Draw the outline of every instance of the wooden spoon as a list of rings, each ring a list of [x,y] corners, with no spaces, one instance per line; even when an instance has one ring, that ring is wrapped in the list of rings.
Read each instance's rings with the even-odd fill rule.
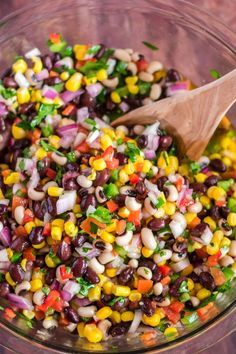
[[[202,154],[209,141],[223,117],[236,100],[236,69],[235,69],[218,80],[193,90],[177,94],[176,96],[160,100],[149,105],[143,106],[128,113],[112,122],[112,126],[122,125],[151,124],[160,121],[161,127],[168,130],[172,135],[176,136],[180,153],[185,154],[192,160],[197,160]]]

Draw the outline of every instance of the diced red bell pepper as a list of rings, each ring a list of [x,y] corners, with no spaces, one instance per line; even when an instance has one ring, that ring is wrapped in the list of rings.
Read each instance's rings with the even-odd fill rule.
[[[213,267],[219,264],[218,263],[218,262],[222,254],[220,250],[214,255],[209,256],[206,263],[208,267]]]
[[[54,180],[57,174],[56,171],[52,170],[54,169],[48,168],[47,167],[46,173],[47,177],[48,177],[52,180]]]
[[[80,152],[85,153],[89,152],[90,148],[88,144],[85,142],[82,143],[76,147],[76,150]]]
[[[66,266],[64,265],[60,267],[60,271],[61,277],[63,280],[70,279],[74,276],[69,272],[67,270]]]
[[[106,203],[107,205],[107,207],[110,213],[112,213],[118,209],[119,207],[117,203],[115,203],[112,199],[110,200]]]
[[[51,33],[50,35],[50,39],[51,43],[56,44],[56,43],[60,43],[61,39],[61,35],[58,33]]]
[[[143,71],[145,71],[146,70],[148,66],[148,62],[144,59],[141,59],[137,61],[136,64],[138,71],[138,72]]]
[[[175,324],[180,320],[180,314],[175,312],[169,307],[164,307],[163,309],[166,315],[171,322]]]
[[[110,161],[106,161],[106,165],[109,170],[116,169],[119,167],[119,160],[114,158]]]
[[[60,298],[60,293],[56,290],[52,290],[46,298],[43,304],[39,306],[38,305],[38,310],[45,312],[50,308],[48,307],[50,307],[57,311],[61,311],[62,309],[63,302],[62,301]]]
[[[174,301],[169,307],[170,309],[176,313],[180,313],[184,308],[185,307],[183,303],[179,301]]]
[[[128,222],[130,222],[134,223],[135,226],[139,226],[140,224],[141,209],[138,209],[140,210],[130,212],[129,216],[128,217]]]
[[[29,209],[26,209],[24,214],[23,223],[24,224],[26,223],[34,220],[34,216],[33,212]]]
[[[106,162],[108,161],[112,161],[114,154],[114,150],[112,146],[110,146],[102,153],[102,157]]]
[[[159,266],[158,267],[158,268],[163,276],[165,277],[166,276],[170,273],[171,269],[168,265],[161,265]]]
[[[44,226],[43,233],[44,236],[50,236],[51,230],[51,228],[50,223],[46,223]]]
[[[130,183],[133,184],[137,184],[139,182],[140,178],[137,174],[131,174],[129,177]]]

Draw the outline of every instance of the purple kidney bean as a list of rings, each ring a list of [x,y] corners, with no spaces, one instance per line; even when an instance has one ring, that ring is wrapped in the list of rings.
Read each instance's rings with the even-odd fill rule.
[[[128,305],[129,301],[128,298],[124,297],[126,298],[124,298],[121,300],[116,301],[112,306],[111,305],[112,310],[117,311],[125,310]]]
[[[202,183],[191,183],[190,186],[190,188],[194,190],[194,192],[202,194],[206,193],[207,189],[206,185]]]
[[[227,219],[229,212],[230,214],[230,209],[226,206],[222,206],[220,209],[220,215],[225,219]]]
[[[43,255],[39,255],[35,258],[37,259],[34,261],[34,266],[36,267],[43,268],[45,265],[45,257]]]
[[[51,57],[49,55],[46,55],[42,56],[42,58],[43,66],[49,71],[52,69],[53,65]]]
[[[130,281],[132,280],[134,272],[134,269],[132,267],[128,267],[121,271],[121,272],[118,277],[118,281],[121,285],[125,285],[126,284]]]
[[[87,263],[83,257],[79,256],[73,263],[72,268],[73,275],[76,277],[82,277],[85,273],[87,269]]]
[[[59,258],[63,261],[67,261],[71,256],[72,252],[71,253],[71,248],[70,244],[66,243],[68,242],[63,241],[62,242],[59,246],[58,251],[57,253]]]
[[[0,215],[1,215],[7,212],[8,208],[8,206],[4,204],[0,204]]]
[[[104,241],[98,240],[97,242],[96,240],[95,246],[96,248],[102,251],[104,251],[106,249],[106,245]]]
[[[201,223],[195,227],[191,230],[191,235],[195,237],[201,237],[201,236],[206,229],[208,225],[205,223]]]
[[[157,231],[163,228],[164,226],[165,228],[165,220],[161,218],[154,218],[148,223],[148,227],[153,231]]]
[[[164,187],[164,185],[168,180],[169,179],[165,176],[160,176],[162,177],[158,178],[157,183],[156,181],[158,189],[161,191],[163,191]]]
[[[64,183],[64,189],[67,190],[78,190],[79,188],[79,186],[75,178],[69,178],[71,179],[67,179]]]
[[[155,312],[156,307],[154,302],[150,299],[147,297],[143,297],[140,302],[140,307],[144,314],[148,316],[149,317],[151,317]]]
[[[167,71],[166,80],[168,82],[176,82],[181,80],[181,76],[179,72],[175,69],[172,68]]]
[[[168,150],[172,144],[173,142],[173,138],[171,136],[167,135],[165,136],[161,136],[160,138],[159,147],[163,150]]]
[[[215,175],[212,175],[208,177],[207,178],[204,183],[208,188],[212,186],[216,185],[219,180],[219,177]]]
[[[2,298],[6,298],[7,296],[10,292],[10,286],[7,282],[3,282],[1,283],[0,284],[0,297]]]
[[[108,181],[110,177],[110,173],[108,169],[105,169],[101,171],[97,171],[96,174],[96,178],[93,184],[95,187],[98,186],[103,186]]]
[[[139,262],[139,267],[145,267],[149,268],[152,272],[155,272],[157,270],[157,266],[152,260],[146,259],[144,259]]]
[[[80,234],[79,234],[75,237],[72,239],[72,243],[74,246],[75,247],[80,247],[84,244],[87,239],[88,235],[84,234],[86,233],[82,233]]]
[[[84,275],[85,279],[90,282],[94,284],[98,284],[100,281],[100,280],[97,274],[89,267],[86,270],[86,271]]]
[[[43,234],[43,227],[39,226],[38,227],[34,227],[31,231],[29,235],[29,239],[31,243],[37,245],[41,243],[45,240],[45,238]]]
[[[44,178],[46,176],[47,170],[50,166],[50,159],[47,157],[37,162],[37,169],[41,178]]]
[[[148,137],[146,135],[143,135],[139,136],[137,140],[137,145],[138,143],[139,148],[143,149],[143,148],[147,147],[148,143]]]
[[[56,269],[54,268],[51,268],[47,269],[47,271],[45,277],[45,282],[47,285],[51,285],[53,282],[55,278],[56,274]]]
[[[25,272],[21,266],[19,265],[21,264],[11,264],[9,270],[10,275],[14,282],[18,283],[22,282],[24,278]]]
[[[16,251],[18,252],[22,252],[29,247],[30,247],[30,244],[28,240],[27,240],[23,237],[15,237],[17,238],[13,240],[15,241],[12,241],[11,245],[11,249]]]
[[[220,208],[218,206],[214,206],[210,209],[209,213],[211,217],[215,220],[221,219],[220,218]]]
[[[213,291],[214,290],[216,286],[213,276],[208,272],[201,272],[199,276],[199,281],[202,286],[207,289],[211,291]]]
[[[209,166],[214,170],[218,172],[225,172],[227,169],[226,165],[219,159],[214,159],[210,161],[210,165]]]
[[[83,212],[87,210],[89,206],[91,206],[96,207],[97,205],[97,201],[94,195],[90,194],[88,195],[83,197],[80,204],[81,209]]]
[[[73,323],[78,323],[79,321],[79,317],[76,311],[70,307],[66,307],[65,309],[64,307],[64,312],[68,320]]]
[[[109,334],[113,337],[117,337],[125,334],[127,331],[128,330],[127,325],[123,324],[125,323],[121,323],[119,324],[118,324],[111,326],[109,330]]]
[[[12,88],[15,89],[19,86],[18,85],[14,79],[13,77],[8,76],[3,79],[3,83],[4,87],[8,88]]]
[[[114,157],[119,160],[119,164],[120,166],[123,165],[127,164],[128,160],[128,157],[123,153],[119,152],[115,154]]]

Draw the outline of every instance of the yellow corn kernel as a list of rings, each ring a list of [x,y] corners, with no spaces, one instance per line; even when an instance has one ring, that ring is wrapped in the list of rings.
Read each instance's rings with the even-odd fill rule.
[[[97,171],[101,171],[105,169],[106,167],[106,163],[104,159],[103,158],[99,158],[99,159],[94,160],[92,164],[92,167]]]
[[[25,73],[28,67],[26,62],[24,62],[26,61],[22,59],[18,59],[12,66],[12,69],[14,73],[21,72],[21,73]]]
[[[189,176],[189,169],[187,164],[183,164],[179,166],[178,172],[183,176]]]
[[[113,311],[110,317],[110,318],[112,321],[112,322],[116,323],[120,323],[121,321],[121,314],[117,311]]]
[[[110,307],[106,306],[100,309],[96,312],[96,318],[100,320],[103,320],[109,317],[109,315],[110,317],[112,313],[112,309]]]
[[[118,296],[122,296],[127,297],[129,296],[131,291],[129,287],[127,286],[117,285],[113,285],[112,291],[113,295]]]
[[[110,96],[110,97],[112,101],[112,102],[117,104],[121,103],[121,98],[119,94],[115,91],[113,91]]]
[[[100,232],[99,235],[101,239],[105,242],[110,243],[114,243],[115,239],[115,236],[108,232],[104,230]]]
[[[114,285],[111,281],[107,281],[103,286],[103,292],[107,295],[111,295],[113,290],[113,285]]]
[[[48,138],[49,140],[50,146],[51,144],[54,148],[58,149],[60,146],[60,137],[56,135],[52,135]]]
[[[118,210],[118,215],[122,218],[128,218],[128,217],[130,213],[130,211],[125,207],[123,207]]]
[[[12,257],[14,253],[13,252],[10,248],[8,248],[6,249],[8,256],[8,258],[11,259],[11,257]]]
[[[223,156],[222,161],[227,167],[230,167],[232,164],[232,162],[230,158],[228,157],[224,157]]]
[[[83,45],[78,44],[74,45],[73,50],[74,50],[76,59],[80,61],[80,60],[84,60],[84,57],[88,49],[87,45]]]
[[[79,204],[75,204],[75,205],[73,209],[73,213],[76,214],[80,213],[81,211],[80,205]]]
[[[124,322],[128,322],[132,321],[134,317],[134,313],[131,311],[126,311],[122,313],[121,316],[121,320]]]
[[[215,186],[213,186],[208,189],[207,194],[208,197],[217,201],[222,200],[222,198],[224,198],[226,194],[225,190],[223,188]]]
[[[60,241],[62,237],[62,232],[61,228],[57,226],[53,226],[51,230],[51,236],[53,240]]]
[[[142,297],[142,294],[136,290],[133,290],[130,292],[129,299],[132,303],[133,302],[140,301]]]
[[[229,247],[231,243],[231,240],[229,238],[225,237],[224,236],[220,244],[220,248],[225,247],[223,246]]]
[[[204,222],[208,224],[211,230],[214,231],[216,228],[216,223],[212,218],[208,216],[209,217],[205,217],[204,220]]]
[[[28,103],[30,100],[30,93],[28,89],[24,87],[22,87],[17,90],[17,99],[19,104],[21,104]]]
[[[1,188],[0,189],[0,199],[4,199],[4,195]]]
[[[102,148],[104,152],[110,145],[111,147],[113,142],[111,138],[108,134],[103,134],[100,139],[101,148]]]
[[[170,216],[174,215],[176,210],[176,206],[175,203],[171,202],[169,202],[167,201],[165,205],[163,207],[164,210],[167,215]]]
[[[179,162],[177,157],[175,156],[170,156],[168,157],[169,161],[168,165],[165,169],[166,174],[168,174],[173,173],[177,171],[179,167]]]
[[[83,76],[81,73],[76,72],[69,78],[65,84],[65,88],[69,91],[74,92],[80,89],[81,85],[81,83]]]
[[[97,78],[96,76],[88,77],[84,76],[82,81],[84,85],[85,84],[87,86],[92,85],[90,84],[95,84],[97,82]]]
[[[159,324],[161,319],[159,315],[160,314],[155,314],[149,317],[144,314],[143,313],[142,320],[144,323],[145,324],[150,326],[155,327]]]
[[[21,267],[22,267],[24,271],[26,271],[27,259],[25,258],[23,259],[22,259],[21,263]]]
[[[22,311],[24,316],[31,320],[35,317],[35,312],[34,311],[24,310]]]
[[[108,77],[107,71],[104,69],[100,69],[96,74],[97,79],[100,81],[106,80]]]
[[[54,261],[50,256],[51,255],[46,255],[45,260],[46,265],[50,268],[55,268],[57,265]]]
[[[18,183],[20,182],[20,173],[18,172],[11,172],[10,175],[9,175],[5,177],[4,178],[4,184],[8,185]]]
[[[159,318],[162,319],[166,317],[164,310],[162,308],[158,308],[155,310],[155,314],[157,314],[161,317]]]
[[[210,200],[207,196],[204,195],[200,197],[200,201],[203,206],[207,209],[209,209],[211,205],[211,201]]]
[[[16,284],[11,277],[10,273],[8,271],[5,275],[5,278],[8,283],[12,286],[15,286]]]
[[[191,274],[193,270],[193,266],[190,264],[189,266],[184,269],[181,273],[181,276],[187,276]]]
[[[123,168],[122,168],[119,173],[119,182],[120,180],[121,184],[124,184],[128,182],[129,181],[129,177],[126,172],[125,172]]]
[[[65,71],[61,73],[60,76],[61,80],[66,81],[69,79],[70,75],[67,71]]]
[[[33,221],[28,221],[30,222],[27,222],[24,226],[27,233],[28,234],[30,234],[32,230],[36,225],[35,224]]]
[[[166,160],[165,159],[162,153],[161,152],[160,156],[157,161],[157,166],[161,169],[165,169],[167,166]]]
[[[98,276],[100,280],[100,281],[97,285],[97,286],[102,287],[103,287],[103,286],[108,280],[108,279],[105,275],[101,274],[98,274]]]
[[[44,241],[42,242],[41,243],[36,245],[36,244],[31,245],[36,249],[40,249],[43,248],[46,244],[46,242]]]
[[[51,246],[52,245],[54,244],[54,241],[51,236],[48,236],[46,240],[47,240],[47,244]]]
[[[112,223],[108,225],[105,230],[108,232],[112,232],[116,231],[117,221],[116,219],[112,219],[111,222]]]
[[[115,268],[107,268],[106,271],[106,275],[111,278],[115,277],[117,273],[117,269]]]
[[[41,160],[45,158],[46,156],[47,158],[47,152],[42,148],[40,148],[36,151],[35,156],[37,159],[37,160]]]
[[[145,247],[142,247],[142,255],[146,258],[148,258],[152,256],[154,252],[154,250],[151,250]]]
[[[229,213],[227,217],[227,221],[230,226],[235,227],[236,225],[236,213],[230,212],[232,213]]]
[[[85,324],[86,323],[82,322],[77,325],[77,329],[79,336],[79,337],[83,338],[84,336],[84,330]]]
[[[102,130],[105,134],[109,135],[112,140],[116,139],[116,134],[114,130],[110,128],[104,127],[106,128],[102,128]]]
[[[48,195],[52,197],[57,197],[61,196],[64,190],[65,189],[54,186],[50,186],[47,191]]]
[[[41,280],[39,279],[34,279],[36,280],[31,280],[30,283],[31,286],[30,291],[35,292],[40,289],[42,288],[43,284]]]
[[[139,90],[139,86],[131,84],[128,84],[127,86],[129,93],[133,94],[134,95],[138,94]]]
[[[64,229],[64,225],[65,221],[62,219],[54,219],[51,224],[53,226],[51,227],[55,226],[59,227],[62,231]]]
[[[199,283],[195,283],[194,286],[194,290],[197,292],[201,290],[203,288],[201,284]]]
[[[142,172],[146,174],[149,172],[152,166],[152,162],[148,160],[144,160],[143,163]]]
[[[196,182],[200,183],[204,183],[207,177],[206,175],[202,173],[199,173],[195,175],[195,178]]]
[[[133,163],[131,162],[130,162],[123,167],[125,172],[128,174],[126,175],[130,175],[134,173],[135,172],[135,168]]]
[[[216,254],[219,250],[220,246],[220,244],[224,236],[223,232],[220,230],[218,230],[214,232],[212,239],[209,245],[206,246],[206,250],[208,254],[212,255]]]
[[[94,288],[89,289],[88,293],[88,297],[90,301],[99,301],[101,297],[101,287],[97,285],[93,287]]]
[[[187,212],[184,216],[188,225],[194,220],[197,215],[196,213]]]
[[[73,222],[69,221],[67,221],[66,223],[65,221],[64,228],[64,229],[67,235],[71,237],[75,237],[78,232],[78,228]]]
[[[211,161],[213,159],[221,159],[221,157],[220,153],[214,153],[210,155],[210,156]]]
[[[34,64],[33,69],[33,71],[37,74],[42,71],[43,67],[43,64],[40,58],[38,57],[34,57],[30,60],[32,60]]]
[[[157,70],[154,74],[154,81],[157,82],[158,82],[165,77],[166,77],[166,71],[164,70],[159,70],[158,72]]]
[[[12,126],[12,134],[14,138],[14,139],[18,140],[20,139],[24,139],[26,137],[27,133],[21,128],[14,124]]]
[[[192,279],[190,278],[188,278],[187,282],[188,286],[188,290],[190,291],[194,289],[194,283]]]
[[[101,341],[103,337],[103,334],[101,330],[94,324],[86,324],[84,328],[84,335],[87,339],[89,342],[96,343]]]
[[[211,292],[208,290],[204,288],[203,288],[199,290],[196,295],[197,298],[202,301],[203,300],[207,298],[211,295]]]
[[[134,85],[136,84],[138,80],[138,76],[129,76],[125,78],[125,81],[127,85]]]
[[[223,149],[229,149],[231,143],[231,139],[229,137],[225,136],[220,139],[220,144]]]
[[[170,337],[174,337],[178,335],[178,332],[176,328],[174,327],[169,327],[165,329],[164,334],[165,336]]]
[[[31,280],[39,279],[43,282],[44,277],[44,273],[39,270],[35,270],[32,274],[32,278]]]

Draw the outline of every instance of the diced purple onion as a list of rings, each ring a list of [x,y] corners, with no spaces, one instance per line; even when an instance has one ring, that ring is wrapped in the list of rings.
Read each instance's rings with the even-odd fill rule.
[[[50,287],[51,290],[58,290],[56,291],[60,290],[60,283],[55,279],[54,278],[53,282]]]
[[[61,214],[69,210],[72,210],[74,207],[76,203],[77,196],[76,191],[65,191],[63,195],[60,196],[56,204],[57,212],[57,214]]]
[[[148,142],[147,149],[155,151],[158,149],[160,139],[159,135],[157,135],[149,134],[148,137]]]
[[[145,150],[144,152],[145,158],[149,160],[153,160],[156,156],[156,154],[154,150]]]
[[[8,262],[9,260],[7,251],[4,247],[4,249],[0,250],[0,262]]]
[[[67,302],[71,300],[72,299],[71,295],[68,291],[64,290],[63,289],[60,293],[61,295],[61,299],[62,297],[63,301],[67,301]]]
[[[45,85],[44,86],[42,90],[42,96],[43,96],[48,99],[54,99],[58,96],[58,92],[56,90],[49,86]]]
[[[109,128],[110,126],[102,120],[101,119],[96,117],[95,119],[94,119],[100,129],[105,128]]]
[[[86,89],[90,96],[94,98],[99,95],[103,88],[103,86],[99,83],[94,83],[96,84],[92,84],[86,87]]]
[[[171,97],[172,96],[183,93],[189,90],[190,88],[190,83],[187,79],[186,81],[178,82],[174,83],[167,87],[166,91],[166,95]]]
[[[159,196],[160,192],[156,184],[153,183],[146,179],[145,178],[144,183],[149,192],[152,192],[158,196]]]
[[[2,102],[0,102],[0,117],[3,116],[7,115],[8,114],[8,110],[6,105]]]
[[[79,293],[81,286],[77,282],[70,280],[68,281],[67,281],[63,288],[62,292],[68,293],[64,295],[67,296],[67,299],[63,299],[66,301],[70,301],[75,295]]]
[[[79,132],[76,136],[73,143],[73,147],[76,148],[78,146],[86,139],[87,135],[85,133]]]
[[[89,299],[85,298],[81,298],[75,297],[75,299],[73,299],[73,303],[74,301],[75,303],[76,304],[80,307],[82,307],[90,305],[92,303]]]
[[[120,103],[119,107],[123,113],[125,113],[129,110],[130,106],[125,102],[124,101]]]
[[[36,188],[36,187],[38,184],[40,180],[40,178],[39,174],[37,170],[37,168],[33,168],[32,174],[28,183],[27,182],[27,187],[28,189],[32,189]]]
[[[5,247],[6,245],[6,247],[10,245],[11,241],[11,235],[9,227],[5,226],[0,232],[0,240]]]
[[[36,75],[36,79],[39,81],[41,81],[48,78],[49,77],[49,73],[47,69],[43,69],[42,71],[37,74]]]
[[[171,268],[175,271],[173,272],[179,272],[181,271],[190,265],[190,262],[188,258],[187,257],[182,260],[176,263],[171,264]]]
[[[8,271],[11,264],[11,262],[9,261],[0,261],[0,272],[6,272]]]
[[[34,166],[35,168],[35,163],[32,159],[26,158],[17,158],[16,169],[17,171],[21,171],[20,167],[18,166],[22,163],[23,163],[24,169],[27,173],[31,175],[33,171]]]
[[[77,110],[77,122],[83,126],[85,126],[85,127],[90,129],[89,125],[85,123],[84,122],[85,119],[89,118],[89,114],[88,107],[83,107]]]
[[[71,124],[63,126],[58,128],[57,131],[60,137],[64,136],[66,134],[71,134],[76,133],[78,129],[78,126],[75,122],[74,124]]]
[[[60,94],[60,98],[62,99],[65,104],[70,102],[74,99],[81,95],[81,94],[85,92],[84,91],[83,89],[80,89],[74,92],[70,91],[65,91]]]
[[[14,294],[9,294],[7,298],[11,304],[19,309],[25,310],[29,310],[30,312],[34,308],[31,302],[27,299],[21,296]]]
[[[213,236],[213,234],[209,227],[207,226],[202,235],[201,236],[202,243],[205,245],[209,245]]]

